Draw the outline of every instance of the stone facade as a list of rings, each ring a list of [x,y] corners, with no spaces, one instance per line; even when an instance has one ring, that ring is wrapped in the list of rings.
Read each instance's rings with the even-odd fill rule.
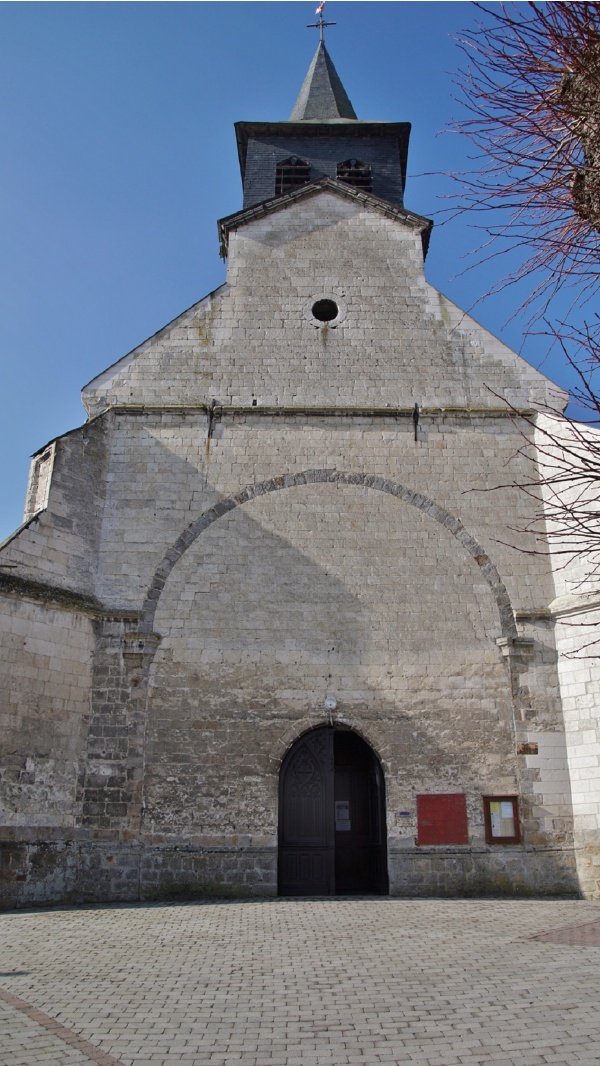
[[[389,887],[393,895],[550,894],[599,894],[592,863],[599,807],[579,806],[585,745],[599,764],[592,686],[584,706],[578,700],[582,666],[559,660],[553,603],[557,585],[548,556],[530,553],[535,500],[507,485],[530,474],[520,448],[536,407],[564,405],[560,391],[426,283],[422,260],[427,221],[327,177],[224,221],[228,282],[84,388],[89,421],[34,458],[25,525],[2,546],[0,580],[3,607],[2,728],[9,740],[1,784],[4,807],[2,896],[5,906],[71,901],[276,894],[280,767],[287,750],[310,729],[326,725],[356,731],[376,753],[385,779]],[[468,843],[418,844],[417,795],[465,795]],[[490,844],[484,823],[484,796],[518,796],[521,840]],[[323,323],[312,311],[323,298],[336,304],[336,319]]]

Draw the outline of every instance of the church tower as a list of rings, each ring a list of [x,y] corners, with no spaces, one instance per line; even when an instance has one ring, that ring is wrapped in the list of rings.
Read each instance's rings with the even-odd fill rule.
[[[403,203],[410,123],[359,122],[324,44],[321,40],[288,121],[272,123],[237,122],[236,131],[244,194],[244,209],[325,178],[332,178],[401,207]]]
[[[559,410],[566,400],[550,382],[427,283],[423,266],[432,223],[403,206],[410,125],[358,119],[321,37],[320,43],[288,120],[235,125],[244,190],[242,207],[218,223],[227,281],[91,381],[83,390],[87,423],[42,448],[33,462],[25,523],[0,550],[0,619],[10,653],[0,666],[3,726],[9,739],[4,770],[6,904],[215,896],[350,894],[435,895],[596,893],[593,832],[570,785],[583,726],[572,714],[565,726],[554,630],[557,587],[548,556],[533,551],[526,529],[537,503],[510,486],[530,474],[522,446],[541,407]]]

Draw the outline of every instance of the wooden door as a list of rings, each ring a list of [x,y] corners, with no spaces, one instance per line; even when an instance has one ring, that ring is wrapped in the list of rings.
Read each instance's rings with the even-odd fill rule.
[[[279,856],[279,894],[295,896],[328,895],[334,893],[334,852],[333,789],[334,773],[333,728],[324,728],[313,731],[299,740],[287,755],[282,766],[280,781]]]
[[[354,732],[324,727],[308,734],[295,744],[283,761],[280,778],[279,857],[279,894],[297,896],[344,894],[386,894],[388,890],[383,773],[378,760],[368,745]]]
[[[378,760],[367,744],[357,735],[347,730],[335,733],[334,742],[335,885],[336,894],[386,894],[388,890],[385,821],[385,806],[383,792],[383,777]]]

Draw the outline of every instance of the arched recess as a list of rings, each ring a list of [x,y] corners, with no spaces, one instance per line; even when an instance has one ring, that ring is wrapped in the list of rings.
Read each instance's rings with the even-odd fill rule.
[[[154,574],[143,604],[140,631],[149,633],[153,631],[155,614],[161,594],[170,573],[185,552],[205,530],[224,515],[262,495],[309,484],[322,483],[361,486],[392,495],[425,513],[449,532],[472,557],[493,595],[498,609],[503,637],[510,639],[517,638],[516,624],[508,592],[496,568],[483,548],[458,519],[427,497],[408,488],[400,483],[371,474],[342,472],[336,470],[314,469],[295,474],[282,475],[245,487],[239,492],[219,502],[204,512],[187,527],[165,554]]]
[[[325,726],[314,729],[300,737],[286,754],[280,769],[279,805],[278,891],[280,895],[302,896],[344,894],[388,894],[386,839],[385,790],[382,767],[372,748],[353,730]]]

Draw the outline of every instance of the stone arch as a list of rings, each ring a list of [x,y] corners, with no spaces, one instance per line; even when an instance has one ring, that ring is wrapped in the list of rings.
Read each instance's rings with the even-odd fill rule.
[[[508,592],[495,566],[483,548],[458,519],[425,495],[418,493],[398,482],[375,475],[324,469],[313,469],[294,474],[280,475],[246,487],[206,510],[185,529],[165,554],[154,574],[143,603],[140,627],[142,632],[153,632],[155,614],[162,591],[171,572],[184,553],[206,529],[225,514],[265,494],[309,484],[324,483],[365,487],[392,495],[425,513],[446,529],[473,558],[493,595],[498,609],[503,637],[511,640],[517,637],[516,624]]]
[[[357,722],[354,715],[344,712],[343,716],[338,715],[334,712],[331,717],[317,714],[306,716],[300,720],[292,723],[281,738],[277,750],[273,752],[272,759],[277,773],[289,753],[302,738],[320,729],[331,727],[338,729],[348,730],[354,733],[370,747],[380,763],[385,776],[389,771],[389,764],[383,755],[378,745],[364,726],[371,723],[361,721]]]

